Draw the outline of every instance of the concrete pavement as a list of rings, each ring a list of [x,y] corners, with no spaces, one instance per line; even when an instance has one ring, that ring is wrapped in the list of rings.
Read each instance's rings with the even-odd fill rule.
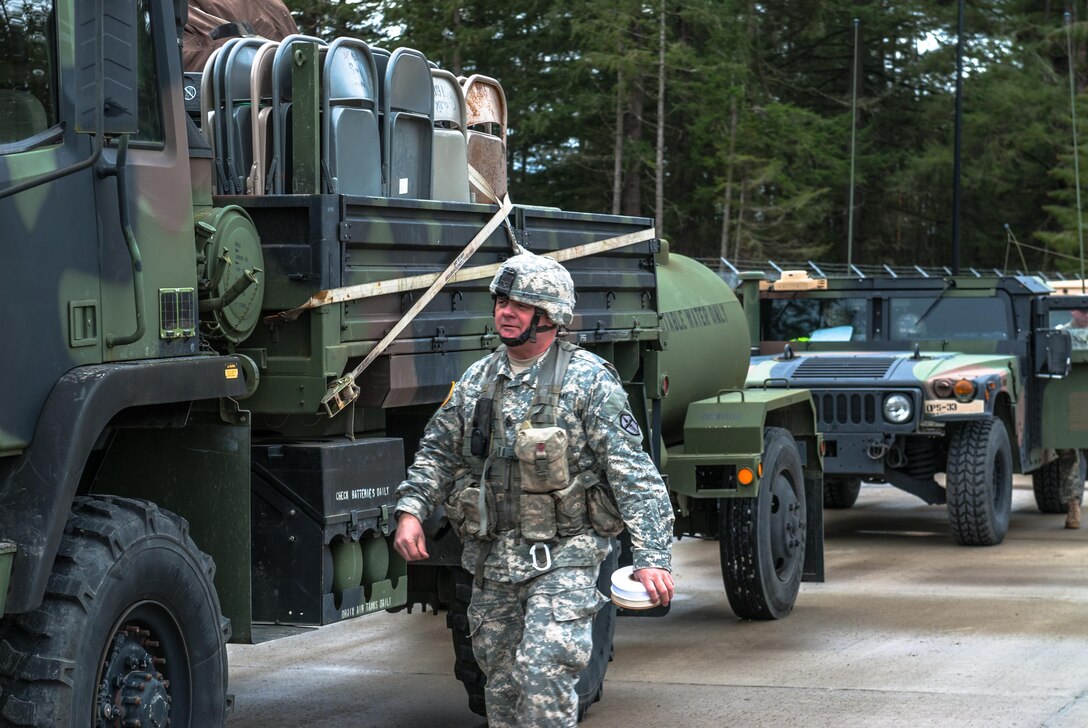
[[[989,548],[958,547],[951,541],[944,507],[933,507],[887,486],[865,485],[855,508],[826,514],[827,582],[803,585],[794,613],[779,622],[740,622],[731,613],[721,585],[717,542],[686,539],[675,545],[675,573],[681,595],[665,619],[620,619],[602,701],[591,708],[585,728],[660,726],[1088,726],[1088,530],[1066,531],[1062,517],[1037,513],[1028,480],[1017,478],[1011,527],[1003,545]],[[230,728],[333,725],[372,728],[483,726],[485,721],[469,712],[462,686],[452,677],[452,650],[443,615],[417,614],[379,614],[266,644],[230,647],[231,691],[237,697]]]

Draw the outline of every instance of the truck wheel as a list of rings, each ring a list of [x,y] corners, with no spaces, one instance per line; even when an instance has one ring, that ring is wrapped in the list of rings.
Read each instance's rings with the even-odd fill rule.
[[[1038,509],[1041,513],[1054,514],[1065,514],[1067,510],[1067,503],[1063,502],[1060,463],[1056,458],[1032,473],[1033,492]],[[1079,453],[1078,461],[1082,481],[1085,480],[1086,468],[1086,461],[1083,453]]]
[[[221,617],[219,600],[212,582],[215,565],[189,538],[186,521],[147,502],[129,499],[80,497],[74,503],[43,602],[36,611],[7,618],[0,625],[0,724],[20,726],[79,728],[133,725],[197,728],[225,723],[228,620]]]
[[[824,483],[824,507],[831,509],[849,509],[855,504],[860,492],[861,482],[860,478],[833,478],[827,477]]]
[[[954,538],[962,545],[995,545],[1001,543],[1007,531],[1011,507],[1012,489],[1012,462],[1010,445],[1006,429],[1002,421],[994,416],[989,418],[966,423],[953,434],[949,446],[946,476],[948,514]]]
[[[467,693],[470,711],[486,717],[484,688],[487,681],[475,659],[468,630],[467,609],[471,598],[473,577],[463,569],[455,567],[450,570],[454,588],[454,597],[451,601],[447,618],[455,653],[455,677],[463,683]],[[576,688],[579,697],[578,720],[582,720],[587,714],[591,705],[600,700],[608,663],[612,660],[616,607],[611,601],[598,611],[593,621],[593,648],[590,662],[580,674]],[[598,580],[598,589],[606,595],[611,591],[611,577],[618,564],[618,545],[614,542],[612,551],[602,564]]]
[[[790,614],[796,600],[803,571],[806,536],[806,504],[802,466],[797,444],[787,430],[772,427],[765,430],[763,472],[756,498],[721,498],[719,539],[723,582],[730,606],[736,615],[745,619],[780,619]]]

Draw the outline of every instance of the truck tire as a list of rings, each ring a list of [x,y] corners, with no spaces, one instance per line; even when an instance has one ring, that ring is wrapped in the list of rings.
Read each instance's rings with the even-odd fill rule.
[[[473,576],[461,568],[453,567],[450,570],[455,592],[447,616],[447,625],[451,632],[455,656],[455,676],[465,686],[470,710],[479,715],[486,716],[484,688],[487,681],[474,656],[469,632],[467,610],[471,598],[473,583]],[[590,662],[580,674],[576,688],[579,700],[578,717],[579,722],[586,716],[591,706],[601,699],[606,669],[613,656],[613,642],[617,607],[610,602],[598,611],[593,621],[593,648]],[[598,589],[607,595],[611,588],[611,577],[618,564],[618,546],[614,541],[612,551],[602,564],[598,580]]]
[[[1062,488],[1060,464],[1056,458],[1032,473],[1033,492],[1038,509],[1041,513],[1054,514],[1065,514],[1069,505],[1062,498]],[[1086,461],[1083,453],[1079,453],[1078,459],[1082,481],[1086,479]]]
[[[824,483],[824,507],[830,509],[849,509],[855,504],[860,493],[861,483],[860,478],[852,477],[826,477]]]
[[[1003,422],[994,416],[985,419],[968,422],[954,432],[949,444],[946,478],[948,514],[954,539],[962,545],[995,545],[1001,543],[1008,529],[1012,494],[1012,460],[1009,439]]]
[[[720,520],[719,541],[723,582],[730,606],[737,616],[746,619],[770,620],[783,618],[791,612],[798,594],[803,571],[806,537],[806,504],[803,474],[799,450],[791,434],[785,429],[772,427],[765,430],[763,471],[758,494],[755,498],[728,498],[720,500]]]
[[[42,604],[36,611],[9,617],[0,624],[0,721],[3,725],[66,728],[124,725],[170,725],[174,728],[196,728],[223,725],[225,718],[229,621],[221,616],[218,597],[213,585],[214,563],[190,540],[186,521],[145,501],[107,497],[75,499]]]

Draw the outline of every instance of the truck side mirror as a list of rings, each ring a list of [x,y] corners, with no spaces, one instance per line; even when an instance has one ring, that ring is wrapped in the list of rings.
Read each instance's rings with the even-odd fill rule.
[[[1071,371],[1072,338],[1068,330],[1058,329],[1036,329],[1035,338],[1034,359],[1033,363],[1035,376],[1041,378],[1058,379],[1066,377]]]
[[[98,128],[98,104],[101,97],[102,113],[102,130],[105,135],[136,134],[138,127],[136,0],[110,0],[107,10],[101,10],[105,3],[85,0],[74,4],[75,12],[75,35],[78,39],[74,69],[75,83],[76,129],[78,133],[95,133]]]

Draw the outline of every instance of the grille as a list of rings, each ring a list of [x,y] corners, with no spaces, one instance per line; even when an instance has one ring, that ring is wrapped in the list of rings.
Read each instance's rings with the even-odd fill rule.
[[[829,357],[825,356],[811,357],[806,356],[799,364],[792,375],[792,379],[815,379],[848,377],[853,378],[880,378],[885,377],[896,360],[894,357]]]
[[[818,423],[828,425],[874,425],[878,422],[879,403],[881,394],[861,392],[826,392],[824,393],[813,393],[813,400],[816,406]]]

